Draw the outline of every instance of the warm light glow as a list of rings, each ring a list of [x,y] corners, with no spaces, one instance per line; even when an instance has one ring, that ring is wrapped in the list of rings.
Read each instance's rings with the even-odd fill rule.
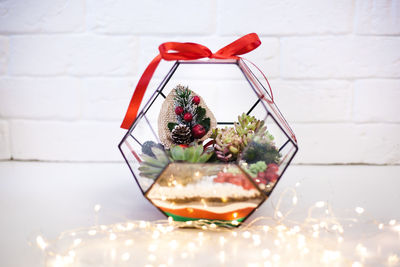
[[[245,239],[246,237],[246,239],[251,237],[251,233],[248,231],[244,231],[246,232],[242,232],[244,233],[242,234]]]
[[[101,208],[101,205],[97,204],[94,206],[94,210],[97,214],[100,210]]]
[[[124,244],[127,246],[130,246],[134,243],[132,239],[128,239],[130,240],[126,240]]]
[[[128,261],[130,257],[130,255],[127,251],[126,253],[123,253],[121,257],[121,260],[124,261]]]
[[[389,266],[394,266],[398,264],[399,262],[400,264],[400,259],[396,254],[392,254],[388,257],[387,262]]]
[[[363,265],[359,262],[355,261],[357,262],[353,262],[352,267],[363,267]]]
[[[89,229],[88,234],[92,236],[96,235],[97,231],[93,229],[94,230],[90,230]]]
[[[36,240],[37,244],[38,245],[40,249],[45,250],[48,245],[44,240],[42,236],[37,236]]]
[[[360,207],[356,207],[355,210],[358,214],[360,214],[364,213],[364,208]]]
[[[112,241],[117,239],[117,237],[114,233],[110,233],[109,237],[109,241],[110,239]]]
[[[376,264],[378,256],[382,266],[396,266],[400,263],[399,254],[383,254],[378,246],[372,247],[368,243],[368,248],[359,241],[364,238],[353,239],[351,229],[357,227],[357,223],[364,223],[362,219],[366,212],[361,206],[349,211],[359,214],[354,218],[339,218],[334,216],[334,212],[328,202],[318,201],[309,208],[308,217],[303,221],[290,220],[288,216],[292,210],[281,207],[279,200],[273,217],[258,217],[249,223],[245,223],[238,228],[232,226],[239,225],[238,220],[231,220],[232,227],[219,227],[220,222],[190,221],[185,222],[175,221],[170,217],[166,220],[154,221],[132,221],[108,225],[98,225],[85,229],[79,229],[61,234],[54,242],[48,242],[41,236],[36,237],[36,244],[47,256],[51,267],[70,266],[76,262],[95,261],[90,255],[103,255],[101,261],[104,266],[114,266],[118,265],[135,266],[139,258],[146,261],[142,266],[160,267],[185,265],[188,261],[202,260],[204,255],[224,266],[234,266],[238,257],[238,253],[244,253],[250,260],[242,266],[291,266],[295,263],[300,263],[306,266],[350,266],[355,267],[370,266],[369,260]],[[385,223],[369,219],[368,223],[374,222],[374,227],[379,228],[379,234],[387,234],[398,242],[400,238],[400,226],[394,218]],[[294,205],[298,203],[297,197],[292,194],[288,200]],[[313,217],[313,209],[325,208],[316,214],[320,217]],[[233,211],[232,218],[238,218],[239,214]]]
[[[221,263],[224,263],[225,261],[225,252],[224,251],[220,251],[219,254],[219,259]]]
[[[75,245],[73,246],[78,246],[80,243],[81,245],[82,239],[75,239],[73,244]]]

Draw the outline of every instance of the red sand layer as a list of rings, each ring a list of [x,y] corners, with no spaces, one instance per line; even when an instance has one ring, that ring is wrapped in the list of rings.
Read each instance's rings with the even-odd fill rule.
[[[216,213],[200,209],[193,208],[171,209],[163,207],[159,207],[162,211],[183,217],[187,217],[200,219],[221,220],[235,220],[241,218],[247,217],[255,208],[256,207],[249,207],[232,211],[231,211],[224,213]]]

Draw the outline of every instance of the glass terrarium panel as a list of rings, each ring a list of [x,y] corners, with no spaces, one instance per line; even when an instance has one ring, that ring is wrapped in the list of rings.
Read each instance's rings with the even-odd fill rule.
[[[241,166],[249,175],[262,191],[268,195],[274,187],[293,155],[293,151],[290,151],[289,147],[295,148],[287,136],[271,115],[268,115],[265,120],[261,122],[262,126],[257,130],[248,142],[241,154],[239,162]]]
[[[239,60],[238,63],[246,78],[252,88],[259,98],[265,99],[263,103],[265,107],[272,116],[278,120],[280,119],[285,120],[281,112],[273,100],[272,92],[270,90],[268,86],[268,81],[261,82],[260,79],[263,80],[264,78],[261,74],[259,70],[255,68],[252,64],[246,64],[243,60]],[[290,136],[287,128],[282,128],[282,130]]]
[[[270,194],[297,151],[297,146],[288,134],[286,122],[275,105],[269,101],[270,95],[242,60],[209,60],[207,61],[177,61],[158,86],[150,85],[146,94],[148,101],[144,104],[137,118],[120,144],[120,148],[133,174],[146,197],[166,215],[181,221],[205,219],[237,226],[250,215]]]
[[[288,135],[284,132],[284,128],[282,125],[278,124],[275,118],[270,115],[268,115],[264,121],[266,126],[267,130],[271,137],[273,142],[278,149],[282,147],[289,139]]]
[[[257,95],[254,93],[246,79],[243,79],[243,74],[236,61],[228,61],[227,63],[221,64],[213,64],[180,62],[175,72],[162,89],[160,90],[164,96],[168,95],[178,85],[187,86],[204,100],[209,109],[216,115],[217,122],[222,123],[232,123],[237,120],[237,116],[244,112],[247,113],[258,99]]]
[[[169,163],[169,159],[155,132],[154,131],[149,120],[145,115],[141,114],[135,123],[133,128],[129,131],[126,137],[121,144],[120,148],[138,184],[143,192],[144,192],[151,186],[155,179],[161,172],[165,166]]]
[[[241,79],[243,78],[237,73],[241,71],[237,67],[237,60],[229,60],[207,59],[202,60],[186,61],[178,61],[180,65],[179,67],[185,67],[184,71],[180,70],[179,73],[174,73],[174,75],[178,74],[182,79],[191,80],[197,80],[200,76],[209,80],[216,80],[214,81],[223,80]]]
[[[277,173],[281,176],[285,170],[291,162],[297,151],[297,149],[295,145],[291,142],[287,142],[285,145],[280,148],[281,159],[279,167],[279,173]]]
[[[157,207],[168,216],[177,221],[183,221],[204,219],[213,221],[216,220],[220,223],[226,223],[234,225],[238,225],[250,215],[265,199],[265,197],[255,184],[250,180],[248,176],[241,168],[234,164],[214,164],[184,163],[170,163],[146,194],[146,197]]]

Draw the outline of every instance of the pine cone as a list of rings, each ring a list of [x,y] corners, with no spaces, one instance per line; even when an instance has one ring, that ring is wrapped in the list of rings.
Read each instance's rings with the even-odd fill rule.
[[[187,126],[183,124],[180,124],[175,126],[171,133],[173,142],[177,144],[189,144],[193,140],[191,132],[191,129]]]

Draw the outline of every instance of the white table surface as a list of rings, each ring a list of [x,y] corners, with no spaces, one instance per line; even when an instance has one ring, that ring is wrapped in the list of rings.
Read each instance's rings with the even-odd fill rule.
[[[108,224],[130,220],[153,220],[165,218],[157,209],[148,203],[140,193],[126,165],[122,163],[57,163],[35,162],[14,162],[0,162],[0,210],[1,214],[0,227],[1,234],[0,243],[0,266],[8,267],[15,266],[43,266],[43,256],[39,250],[28,245],[28,241],[33,241],[38,234],[50,239],[55,238],[60,232],[80,227],[88,227],[94,224],[93,206],[99,203],[102,207],[99,217],[100,224]],[[366,218],[372,218],[385,222],[393,218],[400,219],[400,166],[290,166],[271,197],[249,220],[261,216],[271,216],[274,210],[272,205],[286,188],[293,187],[300,181],[300,186],[296,188],[299,201],[292,217],[300,220],[305,217],[308,208],[318,201],[327,201],[337,214],[347,214],[359,206],[364,208]],[[400,244],[397,239],[392,251],[400,253]]]

